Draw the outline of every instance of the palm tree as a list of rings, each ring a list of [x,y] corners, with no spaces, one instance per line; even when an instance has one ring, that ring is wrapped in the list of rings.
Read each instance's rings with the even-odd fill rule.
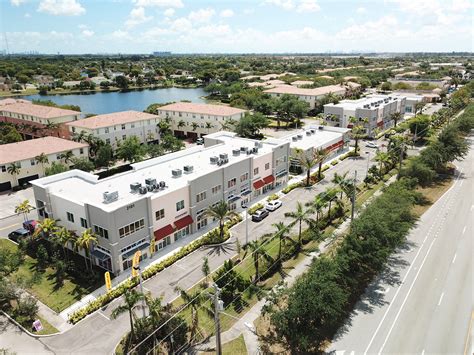
[[[154,134],[152,132],[148,132],[146,138],[147,142],[155,140],[154,139]]]
[[[190,339],[193,339],[197,330],[199,326],[199,311],[203,304],[208,300],[204,293],[203,293],[198,289],[193,292],[189,293],[183,289],[178,286],[175,288],[175,292],[178,292],[185,305],[189,306],[191,309],[191,318],[190,335]]]
[[[67,255],[66,250],[68,247],[70,242],[74,241],[75,237],[73,233],[66,228],[65,227],[61,227],[54,232],[54,236],[57,243],[61,245],[63,249],[63,253],[66,258]]]
[[[330,152],[326,149],[319,149],[314,152],[315,159],[318,164],[318,180],[321,180],[321,177],[322,165],[329,155]]]
[[[214,127],[211,122],[207,121],[209,122],[206,122],[205,128],[207,129],[207,133],[209,134],[210,129]]]
[[[425,103],[423,102],[417,102],[415,105],[414,110],[415,108],[415,119],[419,110],[420,115],[422,113],[423,109],[423,108],[425,105]]]
[[[348,173],[349,172],[346,172],[340,175],[336,172],[333,177],[332,182],[333,183],[339,187],[340,191],[340,199],[342,199],[342,195],[344,191],[345,193],[345,186],[347,185],[348,179],[347,177]]]
[[[43,172],[43,175],[45,175],[45,171],[44,164],[48,163],[50,161],[45,153],[41,153],[41,154],[35,157],[35,161],[40,164],[41,164]]]
[[[205,212],[206,217],[211,217],[215,219],[219,220],[220,241],[223,241],[224,235],[224,225],[227,220],[230,220],[238,216],[238,214],[230,210],[227,203],[222,200],[213,206],[209,206]]]
[[[58,123],[50,122],[48,119],[46,125],[45,123],[45,128],[48,130],[53,130],[58,128],[59,126],[59,124]]]
[[[390,157],[389,154],[381,151],[377,151],[375,158],[375,160],[379,162],[379,173],[381,177],[382,175],[384,165],[385,166],[387,166],[390,161]]]
[[[395,113],[391,114],[391,119],[394,123],[394,127],[396,127],[398,122],[401,120],[403,116],[401,112],[393,112]]]
[[[309,209],[305,209],[303,204],[299,200],[297,203],[296,210],[292,212],[289,212],[285,213],[285,217],[289,217],[293,219],[293,222],[289,225],[291,226],[295,225],[297,222],[299,225],[298,240],[298,244],[301,245],[302,227],[302,223],[304,222],[308,224],[308,225],[312,223],[312,219],[309,217],[312,211]]]
[[[71,162],[74,157],[74,155],[72,151],[70,150],[60,154],[60,159],[64,160],[64,163],[67,164]]]
[[[314,199],[312,202],[308,202],[305,206],[310,207],[312,212],[316,213],[316,224],[317,222],[318,224],[321,213],[326,206],[327,205],[327,201],[326,200],[322,194],[318,194]]]
[[[266,251],[264,247],[263,247],[266,242],[265,238],[260,238],[262,239],[251,241],[244,247],[246,251],[250,250],[253,259],[255,271],[254,283],[258,282],[260,278],[259,267],[259,262],[261,258],[268,262],[273,263],[273,259],[270,254]]]
[[[356,155],[358,151],[358,141],[366,136],[366,130],[364,126],[359,124],[356,124],[360,122],[355,117],[351,117],[349,121],[355,124],[356,125],[353,126],[351,134],[352,137],[355,141],[355,151]],[[366,122],[365,118],[362,122]]]
[[[15,208],[14,212],[18,214],[23,214],[24,220],[26,223],[27,219],[28,213],[34,208],[30,205],[29,200],[26,199],[18,205]]]
[[[192,122],[192,130],[194,131],[198,130],[196,129],[199,128],[199,124],[195,122]]]
[[[97,237],[92,233],[90,227],[82,232],[81,236],[75,240],[76,249],[77,248],[81,248],[84,250],[85,254],[85,259],[86,269],[88,269],[88,265],[87,260],[89,258],[91,247],[96,244],[97,244]],[[91,260],[91,271],[92,269],[92,258]]]
[[[21,166],[14,163],[11,163],[11,164],[7,166],[7,172],[13,176],[15,181],[15,186],[18,185],[17,175],[21,174],[20,173]]]
[[[311,169],[315,167],[318,163],[315,154],[309,154],[303,151],[301,151],[298,156],[298,161],[301,167],[305,169],[306,171],[306,186],[310,186],[310,181]]]
[[[274,237],[279,239],[279,243],[278,260],[281,262],[282,245],[286,243],[286,241],[290,240],[293,241],[289,236],[290,230],[289,226],[286,225],[282,222],[278,222],[271,225],[277,229],[277,230],[274,235]]]
[[[330,187],[325,192],[325,198],[328,204],[328,220],[332,219],[331,218],[331,212],[332,202],[334,199],[337,200],[339,199],[338,196],[339,189],[338,188]]]
[[[177,123],[177,128],[179,129],[186,126],[186,122],[183,120],[179,120],[178,125]]]
[[[55,220],[50,218],[45,218],[37,224],[36,228],[33,234],[33,237],[37,237],[37,236],[41,235],[46,238],[47,238],[53,234],[57,229],[58,228]]]
[[[129,313],[129,317],[131,330],[131,339],[135,339],[134,317],[133,309],[141,299],[145,297],[140,293],[138,293],[135,289],[131,289],[124,292],[124,303],[120,305],[112,311],[111,318],[116,319],[120,315],[127,312]]]

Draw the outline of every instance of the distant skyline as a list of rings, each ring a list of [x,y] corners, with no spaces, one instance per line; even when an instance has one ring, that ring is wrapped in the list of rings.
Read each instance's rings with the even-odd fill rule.
[[[382,0],[378,1],[256,0],[231,1],[227,0],[60,0],[0,0],[1,24],[0,49],[10,52],[30,52],[71,54],[92,53],[151,53],[155,51],[171,51],[175,53],[299,53],[346,52],[444,52],[473,50],[473,26],[472,17],[473,3],[469,0]]]

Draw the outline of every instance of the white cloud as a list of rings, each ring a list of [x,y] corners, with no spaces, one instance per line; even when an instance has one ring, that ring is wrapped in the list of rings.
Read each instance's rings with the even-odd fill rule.
[[[230,9],[226,9],[220,12],[220,16],[226,18],[232,17],[234,15],[234,11]]]
[[[356,13],[362,15],[367,13],[367,11],[365,7],[359,7],[356,9]]]
[[[171,8],[169,8],[164,11],[164,15],[168,17],[172,17],[175,13],[175,9]]]
[[[204,23],[209,22],[211,18],[215,15],[215,10],[211,8],[207,8],[205,9],[200,9],[196,11],[192,11],[188,16],[189,20],[193,21],[194,22],[198,22]]]
[[[44,12],[49,14],[54,15],[76,16],[84,14],[86,11],[84,7],[79,3],[75,0],[41,0],[38,9],[39,12]]]
[[[366,39],[370,38],[376,40],[374,39],[379,39],[390,38],[397,28],[398,22],[397,18],[393,16],[385,16],[376,21],[369,21],[359,24],[353,24],[343,29],[336,33],[335,37],[338,39],[347,40]]]
[[[192,28],[192,24],[190,20],[186,18],[178,18],[170,23],[169,29],[174,32],[187,32],[191,30]]]
[[[81,32],[85,37],[92,37],[94,35],[94,31],[87,29],[86,29]]]
[[[254,9],[252,8],[247,8],[243,10],[243,13],[246,15],[250,15],[254,13]]]
[[[320,10],[320,6],[318,5],[317,0],[265,0],[265,3],[279,7],[287,11],[295,10],[299,13],[305,13],[316,12]]]
[[[31,18],[31,14],[29,13],[25,13],[24,16],[26,18]]]
[[[78,28],[82,30],[87,29],[90,27],[85,24],[80,24],[79,23]]]
[[[176,8],[180,8],[184,7],[182,0],[133,0],[133,3],[138,7],[159,7]]]
[[[117,31],[112,32],[110,36],[115,39],[131,39],[131,37],[127,31],[119,30],[115,30]]]
[[[18,6],[25,2],[27,0],[10,0],[11,5],[16,6]]]
[[[296,7],[296,11],[300,13],[316,12],[320,10],[320,6],[318,5],[316,0],[301,0],[299,4]]]
[[[132,9],[127,20],[126,19],[125,25],[127,28],[131,28],[137,26],[137,25],[145,23],[149,21],[154,17],[150,16],[146,16],[145,14],[145,10],[143,7],[140,7]]]
[[[269,4],[274,5],[281,8],[285,10],[290,10],[294,9],[295,5],[294,6],[293,0],[266,0],[265,3]]]

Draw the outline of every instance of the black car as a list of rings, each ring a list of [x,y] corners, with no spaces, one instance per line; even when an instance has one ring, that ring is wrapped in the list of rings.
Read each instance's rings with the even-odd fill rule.
[[[22,239],[27,237],[29,235],[29,231],[23,228],[20,228],[8,234],[8,238],[12,240],[13,241],[18,242]]]
[[[253,214],[252,215],[252,221],[253,221],[257,222],[262,220],[268,216],[270,212],[265,209],[259,209]]]

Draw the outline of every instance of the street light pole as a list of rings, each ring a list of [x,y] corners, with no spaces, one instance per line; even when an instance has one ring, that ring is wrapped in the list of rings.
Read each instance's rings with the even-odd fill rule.
[[[367,151],[366,153],[367,157],[367,161],[366,172],[366,178],[368,175],[369,166],[370,158],[370,151]]]
[[[351,217],[351,225],[354,219],[355,210],[356,192],[357,174],[357,169],[354,174],[354,178],[352,196],[352,200]]]
[[[245,229],[246,227],[246,232],[245,236],[246,235],[245,243],[247,246],[248,242],[248,217],[249,217],[247,205],[245,209],[246,220]]]
[[[216,354],[218,355],[222,355],[221,341],[220,326],[220,321],[219,314],[221,310],[222,306],[221,302],[222,302],[219,298],[220,293],[220,289],[218,288],[217,284],[213,283],[214,291],[214,308],[215,326],[216,350]]]

